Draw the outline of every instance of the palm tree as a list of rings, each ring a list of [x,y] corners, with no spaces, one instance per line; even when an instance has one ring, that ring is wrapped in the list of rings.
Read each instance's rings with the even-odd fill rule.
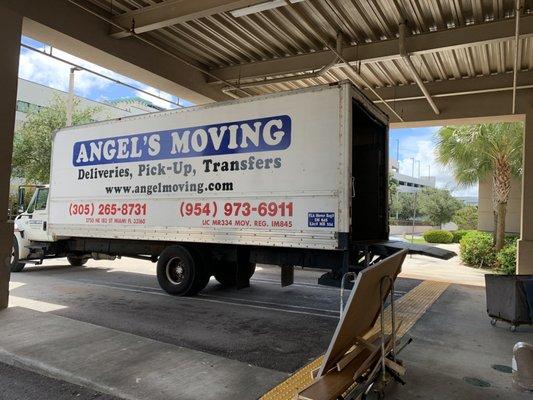
[[[496,250],[500,250],[504,245],[505,231],[505,219],[512,178],[521,176],[522,169],[523,124],[519,123],[497,123],[462,126],[450,126],[441,128],[437,134],[437,158],[439,162],[451,168],[457,182],[465,186],[470,186],[491,176],[493,185],[492,193],[493,207],[495,214],[494,246]]]

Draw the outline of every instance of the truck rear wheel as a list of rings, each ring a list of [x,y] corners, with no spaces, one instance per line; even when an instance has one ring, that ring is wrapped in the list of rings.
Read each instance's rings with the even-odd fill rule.
[[[157,264],[157,278],[161,288],[171,295],[191,296],[196,294],[206,287],[209,281],[210,275],[204,263],[202,262],[201,257],[194,257],[185,247],[177,245],[166,247],[159,257]]]
[[[216,264],[214,276],[217,281],[224,286],[232,287],[237,285],[237,262],[233,261],[223,261]],[[251,278],[255,272],[256,264],[251,262],[247,264],[248,270],[248,278]]]
[[[88,259],[81,256],[75,255],[67,255],[67,259],[70,265],[76,267],[83,266],[88,260]]]
[[[18,242],[15,236],[13,236],[13,240],[11,257],[10,262],[10,268],[11,272],[21,272],[24,268],[25,267],[25,263],[19,262],[19,249]]]

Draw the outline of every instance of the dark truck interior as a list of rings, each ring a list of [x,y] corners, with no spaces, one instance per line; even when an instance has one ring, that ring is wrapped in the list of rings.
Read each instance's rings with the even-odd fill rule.
[[[352,100],[352,129],[353,149],[352,160],[353,192],[351,212],[352,216],[351,236],[353,241],[371,241],[388,239],[388,202],[387,198],[388,176],[388,127],[375,118],[356,100]]]

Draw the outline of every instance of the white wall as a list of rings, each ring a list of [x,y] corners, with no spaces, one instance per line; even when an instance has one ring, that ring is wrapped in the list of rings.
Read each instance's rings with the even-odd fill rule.
[[[479,183],[479,194],[478,229],[486,231],[493,231],[494,226],[492,200],[492,179],[490,178]],[[510,196],[507,206],[506,223],[506,232],[511,233],[520,233],[521,203],[521,179],[514,179],[512,182]]]

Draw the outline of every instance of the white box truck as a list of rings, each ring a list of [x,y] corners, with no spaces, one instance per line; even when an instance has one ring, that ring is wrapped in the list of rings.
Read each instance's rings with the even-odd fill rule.
[[[20,271],[26,263],[40,263],[43,259],[66,256],[72,265],[83,265],[89,258],[102,259],[129,256],[157,261],[157,277],[162,288],[171,294],[190,295],[202,290],[212,275],[223,285],[247,286],[257,262],[281,265],[283,285],[292,283],[294,266],[327,268],[332,271],[321,278],[322,283],[337,281],[346,271],[369,264],[373,258],[389,254],[399,243],[388,243],[388,118],[350,83],[331,85],[132,117],[66,128],[57,132],[53,140],[50,185],[37,188],[27,210],[16,218],[12,262],[12,271]]]

